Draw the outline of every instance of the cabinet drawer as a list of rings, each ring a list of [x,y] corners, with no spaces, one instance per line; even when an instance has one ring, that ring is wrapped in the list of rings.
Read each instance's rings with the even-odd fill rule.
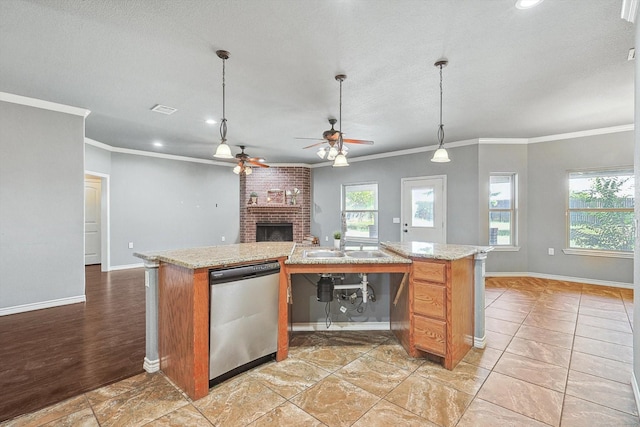
[[[443,321],[425,318],[416,314],[414,317],[414,340],[416,348],[438,355],[443,356],[445,355],[446,347],[446,323]]]
[[[413,261],[413,277],[415,280],[432,281],[430,282],[446,283],[446,263],[441,263],[418,261]]]
[[[445,302],[446,288],[443,286],[417,282],[414,285],[414,313],[431,317],[435,317],[444,320],[446,315],[445,306]]]

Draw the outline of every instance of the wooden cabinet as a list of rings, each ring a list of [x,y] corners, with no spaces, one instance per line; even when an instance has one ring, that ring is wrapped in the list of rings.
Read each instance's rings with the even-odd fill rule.
[[[473,256],[451,261],[420,258],[414,258],[410,275],[408,290],[395,289],[402,292],[391,307],[391,328],[407,351],[413,357],[432,355],[440,358],[445,368],[453,369],[473,345],[474,315]]]

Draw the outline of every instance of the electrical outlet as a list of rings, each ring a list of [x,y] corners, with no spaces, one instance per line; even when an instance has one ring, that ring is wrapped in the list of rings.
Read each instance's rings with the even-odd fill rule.
[[[548,255],[554,255],[555,253],[554,248],[548,248]]]
[[[225,236],[222,236],[221,239],[222,242],[225,242],[226,240]]]
[[[135,248],[134,247],[134,243],[133,242],[129,242],[128,244],[128,248],[131,249]]]
[[[325,236],[325,241],[329,242],[327,241],[329,240],[328,236]]]
[[[399,224],[400,222],[400,218],[396,217],[393,218],[393,223],[395,224]]]
[[[347,312],[347,308],[345,306],[341,306],[340,309],[340,310],[342,313],[346,313]]]

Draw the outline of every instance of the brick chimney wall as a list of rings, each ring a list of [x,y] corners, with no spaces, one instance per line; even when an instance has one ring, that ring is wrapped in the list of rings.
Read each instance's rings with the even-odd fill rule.
[[[293,238],[295,242],[302,242],[303,238],[310,234],[311,211],[310,182],[310,169],[306,167],[280,167],[262,168],[254,167],[250,176],[240,175],[240,243],[256,242],[256,223],[293,223]],[[285,193],[269,192],[273,190],[292,191],[297,187],[300,191],[297,197],[295,206],[290,204],[290,198],[282,199],[278,197]],[[258,193],[257,205],[250,205],[250,195],[252,191]],[[268,196],[272,196],[272,201],[267,200]]]

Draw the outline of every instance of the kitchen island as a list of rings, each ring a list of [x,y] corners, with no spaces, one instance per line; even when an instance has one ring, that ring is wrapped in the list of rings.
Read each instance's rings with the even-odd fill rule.
[[[303,251],[311,248],[297,247],[291,242],[262,242],[158,252],[134,254],[145,261],[145,284],[147,288],[147,311],[153,311],[154,299],[157,306],[156,334],[157,340],[157,363],[153,359],[153,348],[149,348],[149,337],[153,337],[154,322],[153,313],[147,313],[147,355],[144,368],[149,371],[160,369],[194,400],[208,394],[209,302],[209,269],[247,264],[262,261],[278,261],[281,266],[279,285],[278,351],[276,357],[279,362],[288,356],[289,333],[288,326],[288,305],[291,301],[291,274],[308,273],[396,273],[397,280],[392,281],[396,297],[396,304],[410,312],[407,300],[411,295],[413,266],[419,258],[438,260],[443,250],[452,245],[438,246],[431,255],[422,249],[402,243],[382,243],[382,251],[387,256],[375,258],[316,258],[306,257]],[[467,310],[473,314],[473,272],[470,277],[465,275],[465,283],[471,283],[471,292],[466,298]],[[474,254],[483,253],[482,248],[475,246],[457,255],[472,261]],[[407,341],[407,351],[413,355],[410,335],[403,332],[396,332],[400,340]],[[425,348],[413,347],[420,352]]]

